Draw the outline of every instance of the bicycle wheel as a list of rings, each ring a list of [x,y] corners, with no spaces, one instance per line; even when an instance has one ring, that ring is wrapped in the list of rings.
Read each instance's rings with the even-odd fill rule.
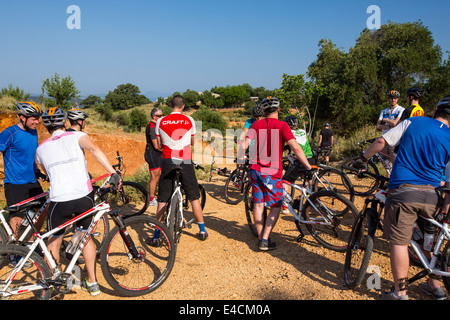
[[[144,295],[149,293],[160,287],[169,276],[174,264],[175,258],[175,249],[172,237],[169,234],[167,227],[153,217],[145,216],[139,216],[128,218],[123,220],[128,234],[141,256],[140,258],[133,257],[121,235],[118,226],[114,227],[108,235],[101,253],[100,262],[101,269],[104,276],[109,285],[121,295],[129,297],[134,297]],[[152,237],[156,229],[160,229],[160,242],[158,246],[151,246],[146,244],[145,240]]]
[[[244,196],[244,191],[246,182],[249,178],[248,173],[245,169],[237,168],[230,175],[227,180],[225,184],[225,199],[227,203],[235,205],[242,201]]]
[[[320,169],[314,179],[312,183],[312,188],[313,192],[319,191],[324,189],[336,192],[344,196],[352,202],[354,202],[355,192],[351,181],[347,175],[343,172],[337,169],[331,167],[327,167],[329,168]]]
[[[322,190],[311,195],[303,208],[302,215],[303,219],[306,220],[306,227],[310,233],[318,243],[331,250],[339,252],[345,252],[347,247],[350,232],[358,214],[357,210],[353,203],[343,196],[332,191]],[[296,219],[296,224],[299,231],[301,231],[301,223]]]
[[[184,210],[183,211],[183,215],[185,220],[185,224],[189,227],[190,227],[192,223],[196,222],[196,220],[193,211],[191,207],[190,202],[187,198],[184,192],[183,193],[183,206]],[[198,184],[199,187],[200,199],[199,199],[202,210],[203,210],[206,202],[206,192],[203,186],[204,185]]]
[[[440,265],[442,271],[446,272],[450,272],[450,242],[447,242],[447,243],[444,248],[441,252],[441,256]],[[444,283],[445,289],[446,287],[447,292],[450,292],[450,277],[441,276]]]
[[[0,244],[5,243],[7,243],[8,239],[8,237],[6,231],[2,228],[4,227],[0,226]]]
[[[168,210],[168,219],[167,224],[169,234],[172,238],[174,241],[174,245],[176,246],[178,244],[180,235],[181,235],[180,223],[179,218],[180,220],[179,209],[180,211],[179,204],[179,195],[175,194],[172,199],[169,205]]]
[[[258,235],[256,227],[254,221],[253,210],[254,204],[252,200],[252,186],[249,182],[245,188],[244,197],[245,209],[247,221],[251,232],[254,236],[258,237]],[[264,223],[267,217],[267,209],[268,208],[264,207],[263,216]]]
[[[377,213],[373,208],[367,208],[365,213],[363,213],[359,216],[354,225],[351,232],[346,253],[344,268],[344,278],[345,284],[348,288],[352,289],[360,285],[364,278],[369,264],[373,248],[375,230],[373,222],[376,221]]]
[[[39,284],[41,280],[51,278],[51,273],[49,267],[42,257],[36,253],[32,253],[21,270],[17,270],[17,262],[21,261],[29,252],[29,248],[19,245],[0,245],[0,300],[17,299],[28,300],[32,299],[43,300],[50,300],[52,290],[44,285]],[[8,287],[7,282],[12,279],[11,283]]]
[[[352,184],[354,189],[355,195],[359,196],[364,197],[368,196],[374,192],[380,183],[380,176],[379,171],[375,164],[371,161],[368,162],[368,166],[367,171],[362,171],[358,169],[351,167],[350,164],[361,157],[355,156],[344,161],[341,167],[341,171],[345,173],[349,178]]]
[[[126,218],[143,214],[147,209],[149,205],[149,196],[148,192],[144,187],[137,183],[129,181],[123,181],[120,190],[116,193],[110,193],[108,196],[108,202],[110,206],[113,211],[118,210],[123,217]]]

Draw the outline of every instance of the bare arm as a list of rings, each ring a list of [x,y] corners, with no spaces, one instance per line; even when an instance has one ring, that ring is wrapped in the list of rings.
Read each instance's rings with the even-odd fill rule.
[[[158,141],[158,139],[153,139],[151,140],[153,145],[155,149],[162,152],[162,145],[161,147]]]
[[[100,164],[106,169],[109,174],[113,174],[116,173],[116,172],[112,166],[108,159],[101,149],[86,135],[84,135],[79,139],[79,143],[80,147],[84,149],[89,151]]]

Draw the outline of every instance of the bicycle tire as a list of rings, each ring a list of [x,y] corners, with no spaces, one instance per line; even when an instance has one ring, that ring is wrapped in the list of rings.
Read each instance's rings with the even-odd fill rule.
[[[251,192],[252,186],[251,184],[247,184],[246,188],[244,192],[244,198],[246,217],[249,228],[252,234],[256,237],[258,237],[258,235],[256,227],[254,221],[253,210],[253,206],[254,204],[252,200]],[[263,215],[264,221],[266,220],[267,216],[267,209],[268,208],[264,207]]]
[[[113,211],[118,210],[123,217],[125,219],[130,217],[142,215],[149,207],[150,200],[148,191],[141,185],[138,183],[130,181],[123,181],[120,190],[116,193],[110,193],[107,199],[110,206]]]
[[[351,182],[354,189],[355,195],[362,197],[366,197],[372,194],[377,188],[380,184],[380,174],[378,169],[375,164],[371,161],[368,162],[368,168],[366,172],[361,172],[357,169],[350,169],[349,166],[352,162],[360,158],[360,156],[355,156],[344,161],[341,166],[341,171],[345,173],[349,178]]]
[[[29,253],[29,249],[25,246],[9,244],[0,245],[0,300],[5,299],[24,299],[49,300],[51,297],[52,288],[35,290],[35,291],[22,290],[18,289],[26,285],[38,284],[40,280],[51,278],[51,271],[43,257],[34,252],[31,255],[27,261],[27,265],[30,261],[30,266],[25,266],[15,275],[10,287],[5,290],[2,284],[4,284],[6,279],[14,269],[14,266],[10,264],[9,257],[13,255],[20,257],[24,257]],[[19,294],[6,297],[3,296],[2,290],[8,291],[19,290]]]
[[[345,196],[347,198],[352,202],[354,202],[355,196],[355,191],[353,187],[352,183],[349,177],[343,172],[335,168],[328,167],[320,170],[317,174],[317,178],[314,179],[312,183],[312,191],[315,192],[324,189],[330,190]]]
[[[448,272],[450,272],[450,242],[447,242],[447,243],[444,248],[441,255],[440,262],[441,271]],[[450,277],[448,277],[442,276],[442,279],[447,292],[450,292]]]
[[[348,244],[344,265],[344,280],[346,287],[353,289],[360,285],[365,277],[373,249],[374,241],[374,237],[376,229],[373,225],[369,225],[372,221],[376,221],[377,213],[373,208],[367,208],[365,213],[361,214],[356,221],[353,227]]]
[[[305,223],[307,229],[317,242],[328,249],[339,252],[346,252],[348,242],[348,238],[352,227],[359,213],[353,203],[343,196],[332,191],[322,190],[312,194],[309,198],[311,203],[307,200],[300,215],[309,223]],[[331,220],[331,225],[322,225],[321,223],[326,222],[322,216],[324,215]],[[301,224],[297,219],[296,222],[297,229],[301,232]],[[313,203],[315,208],[310,205]]]
[[[248,181],[249,177],[247,170],[238,168],[233,170],[225,183],[224,192],[225,199],[228,204],[236,205],[242,201],[244,197],[244,193],[246,182]],[[245,172],[241,181],[240,176],[242,170]]]
[[[2,226],[0,226],[0,244],[3,244],[7,243],[8,239],[8,236],[6,232]]]
[[[107,236],[106,245],[102,249],[100,260],[101,269],[105,279],[112,288],[121,295],[129,297],[135,297],[147,294],[155,290],[165,282],[171,273],[174,264],[176,251],[173,240],[167,228],[164,224],[152,217],[145,215],[127,218],[123,220],[127,231],[139,252],[144,255],[140,259],[134,258],[130,258],[129,251],[122,238],[118,226],[114,227]],[[146,239],[151,238],[156,229],[160,229],[160,244],[157,246],[151,246],[145,243]]]
[[[196,219],[193,213],[193,210],[189,210],[190,206],[190,202],[187,198],[187,197],[184,192],[183,195],[183,202],[184,206],[183,215],[185,220],[185,224],[189,227],[190,225],[196,221]],[[200,184],[198,184],[199,188],[200,198],[200,203],[202,210],[204,209],[206,202],[206,192],[204,187]]]

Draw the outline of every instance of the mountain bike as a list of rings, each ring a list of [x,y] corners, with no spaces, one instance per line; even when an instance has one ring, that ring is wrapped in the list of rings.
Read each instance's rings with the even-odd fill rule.
[[[375,237],[377,229],[383,232],[383,222],[381,217],[383,212],[387,186],[385,184],[390,180],[382,176],[380,186],[371,198],[366,198],[364,206],[354,224],[349,238],[344,265],[344,280],[346,287],[353,289],[361,284],[365,277],[374,247]],[[411,245],[407,248],[411,264],[418,266],[422,265],[419,257]],[[423,244],[423,234],[416,222],[414,226],[413,238],[416,243]]]
[[[231,172],[225,184],[224,193],[225,199],[227,203],[235,205],[239,203],[243,200],[244,196],[244,192],[246,185],[250,182],[250,178],[249,174],[250,166],[248,157],[246,154],[244,164],[238,164],[236,169]],[[237,159],[234,160],[237,162]]]
[[[315,153],[317,166],[319,170],[313,174],[310,185],[311,192],[313,192],[325,189],[330,190],[343,195],[352,202],[355,200],[355,192],[350,178],[343,172],[333,167],[319,163],[317,159],[318,153]],[[300,171],[303,167],[293,154],[289,154],[285,157],[283,157],[283,168],[286,172],[290,166],[296,165],[299,166]],[[295,188],[291,188],[290,197],[295,198]]]
[[[138,183],[130,181],[122,181],[122,185],[120,189],[117,193],[109,195],[108,203],[109,203],[112,210],[119,210],[124,217],[130,217],[143,214],[148,208],[150,201],[149,193],[143,186]],[[125,167],[122,156],[121,157],[118,150],[117,153],[117,157],[118,163],[112,166],[123,179],[125,173]],[[109,182],[110,174],[105,174],[91,181],[93,184],[98,181],[107,178],[100,187],[96,186],[93,188],[104,188]]]
[[[367,170],[357,169],[351,166],[352,162],[360,158],[360,156],[355,156],[345,160],[341,166],[341,171],[347,174],[352,182],[355,192],[357,196],[365,197],[371,195],[379,186],[381,181],[381,177],[389,178],[392,170],[392,163],[394,162],[394,158],[386,153],[378,152],[369,159]],[[373,143],[376,139],[369,139],[358,143],[358,146],[362,146]],[[384,168],[385,172],[382,176],[378,167]]]
[[[105,245],[102,249],[100,257],[100,266],[105,279],[112,288],[120,294],[129,297],[135,297],[150,293],[162,285],[169,276],[174,264],[175,256],[174,244],[165,225],[150,216],[138,216],[125,219],[116,211],[112,211],[108,203],[104,201],[69,221],[48,232],[41,234],[34,228],[36,239],[28,246],[9,244],[0,245],[0,299],[36,299],[47,300],[52,298],[52,290],[58,295],[65,294],[71,290],[76,282],[73,272],[77,260],[96,225],[103,215],[108,214],[116,225],[106,237]],[[79,242],[76,246],[76,251],[64,271],[60,269],[46,245],[45,240],[57,232],[73,225],[78,221],[89,216],[93,216],[91,224]],[[151,247],[145,244],[144,240],[153,234],[157,228],[160,232],[161,241],[159,247]],[[37,247],[41,249],[46,260],[34,251]],[[14,257],[15,263],[11,263],[10,257]],[[31,226],[32,221],[27,217]],[[105,192],[112,192],[108,188]]]
[[[305,174],[301,177],[303,181],[302,185],[291,183],[282,179],[282,183],[288,187],[294,188],[301,193],[300,197],[294,200],[290,197],[290,193],[285,190],[283,195],[285,204],[294,218],[295,224],[300,234],[297,238],[297,242],[301,242],[305,235],[301,227],[303,225],[319,244],[328,249],[339,252],[345,252],[347,246],[348,234],[357,216],[358,212],[356,208],[352,202],[342,195],[332,191],[324,189],[319,191],[313,192],[310,187]],[[245,204],[246,216],[249,228],[253,235],[258,236],[254,222],[253,211],[253,205],[251,193],[252,185],[248,184],[245,191]],[[267,217],[267,207],[264,207],[264,221]]]
[[[211,182],[212,178],[212,174],[213,172],[217,172],[217,174],[221,176],[226,176],[227,178],[229,173],[227,168],[226,167],[222,168],[218,168],[214,169],[214,162],[215,164],[214,156],[212,156],[211,166],[210,169],[209,178],[209,182]]]
[[[174,244],[176,245],[180,242],[181,233],[184,228],[191,228],[193,223],[196,222],[193,212],[185,211],[189,202],[185,195],[183,201],[183,189],[181,183],[181,174],[182,166],[176,166],[172,171],[174,174],[172,193],[167,209],[166,218],[166,224],[170,234],[174,240]],[[199,183],[200,193],[200,203],[203,209],[206,198],[206,194],[204,193],[204,189]],[[201,166],[195,165],[196,168],[205,170]]]

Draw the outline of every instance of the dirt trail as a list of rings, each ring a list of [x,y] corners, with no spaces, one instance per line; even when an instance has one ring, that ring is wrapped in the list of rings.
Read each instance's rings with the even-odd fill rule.
[[[349,290],[344,287],[343,270],[345,254],[333,252],[322,247],[305,231],[306,236],[301,243],[296,242],[298,232],[291,216],[282,214],[275,228],[271,238],[279,246],[276,250],[268,252],[258,252],[256,240],[249,231],[246,221],[243,202],[234,206],[226,203],[223,196],[224,177],[214,176],[212,181],[201,181],[207,192],[207,198],[204,214],[209,237],[205,242],[201,242],[194,237],[198,231],[195,225],[182,235],[174,268],[169,278],[161,287],[151,294],[133,299],[120,297],[111,289],[103,278],[98,266],[98,276],[102,294],[96,297],[91,297],[80,289],[65,295],[64,300],[301,300],[363,300],[380,298],[380,290],[370,290],[365,282],[355,290]],[[99,133],[92,130],[90,136],[107,154],[111,162],[115,157],[115,153],[118,149],[125,157],[129,174],[145,164],[142,155],[146,139],[121,133]],[[378,237],[370,265],[380,272],[382,289],[388,289],[392,284],[387,243]],[[411,299],[427,299],[418,289],[419,282],[411,285],[409,294]],[[101,174],[103,170],[94,165],[92,159],[87,157],[91,172]],[[15,122],[15,117],[2,121],[0,115],[0,126]],[[40,127],[40,142],[49,135]],[[359,210],[362,206],[362,199],[358,199],[355,204]],[[153,215],[156,208],[151,207],[146,214]]]

